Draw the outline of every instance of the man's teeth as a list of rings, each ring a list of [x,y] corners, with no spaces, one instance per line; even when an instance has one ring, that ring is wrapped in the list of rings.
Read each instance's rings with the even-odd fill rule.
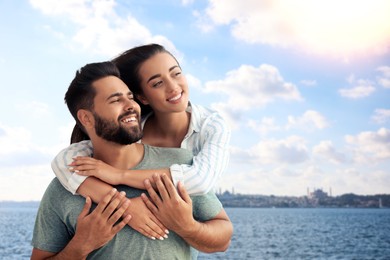
[[[175,101],[179,99],[182,95],[181,93],[176,96],[172,98],[168,99],[168,101]]]
[[[126,122],[125,123],[137,121],[136,117],[128,117],[130,118],[126,118],[122,120],[122,122]]]

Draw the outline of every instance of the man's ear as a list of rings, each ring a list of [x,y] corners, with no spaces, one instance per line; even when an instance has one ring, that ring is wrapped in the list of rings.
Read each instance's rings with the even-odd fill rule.
[[[135,96],[137,97],[137,99],[144,105],[148,105],[149,103],[147,99],[146,99],[144,95],[140,94]]]
[[[79,109],[77,112],[77,116],[79,120],[86,130],[87,129],[93,127],[94,127],[94,119],[93,115],[90,111],[83,109]]]

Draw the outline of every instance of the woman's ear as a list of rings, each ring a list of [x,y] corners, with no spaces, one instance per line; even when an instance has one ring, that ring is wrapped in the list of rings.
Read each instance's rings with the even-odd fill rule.
[[[79,109],[77,113],[77,116],[79,120],[86,130],[87,129],[93,127],[94,127],[94,119],[93,115],[90,111],[83,109]]]
[[[145,96],[141,94],[137,95],[136,94],[136,98],[144,105],[148,105],[149,103]]]

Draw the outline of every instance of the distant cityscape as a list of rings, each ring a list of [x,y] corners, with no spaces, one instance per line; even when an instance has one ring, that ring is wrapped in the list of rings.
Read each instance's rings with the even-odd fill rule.
[[[345,194],[338,196],[332,196],[332,190],[329,188],[329,193],[325,192],[321,189],[313,189],[313,191],[307,190],[307,194],[303,196],[286,196],[264,195],[241,194],[235,192],[233,188],[231,191],[218,191],[217,196],[225,207],[262,208],[318,208],[322,207],[333,208],[390,208],[390,194],[364,195],[358,195],[351,193]],[[27,201],[23,202],[7,201],[0,201],[0,208],[17,207],[28,207],[37,208],[39,205],[39,201]]]
[[[345,194],[338,196],[332,196],[332,190],[329,188],[329,193],[325,192],[321,189],[314,189],[311,193],[308,187],[306,196],[295,197],[297,196],[252,195],[235,193],[234,190],[221,192],[221,189],[217,194],[224,207],[242,207],[265,208],[300,208],[323,207],[346,208],[346,207],[357,208],[390,208],[390,194],[367,195]]]

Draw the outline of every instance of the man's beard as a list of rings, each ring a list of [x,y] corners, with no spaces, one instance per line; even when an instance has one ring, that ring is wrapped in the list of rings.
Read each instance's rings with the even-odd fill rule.
[[[143,134],[140,125],[134,126],[130,128],[126,128],[120,125],[120,119],[124,117],[135,113],[133,112],[129,112],[121,115],[118,119],[119,124],[112,120],[107,120],[101,117],[95,113],[93,113],[95,121],[95,130],[97,135],[107,141],[113,142],[122,145],[126,145],[134,143],[138,141],[142,138]],[[139,118],[139,115],[136,116]]]

